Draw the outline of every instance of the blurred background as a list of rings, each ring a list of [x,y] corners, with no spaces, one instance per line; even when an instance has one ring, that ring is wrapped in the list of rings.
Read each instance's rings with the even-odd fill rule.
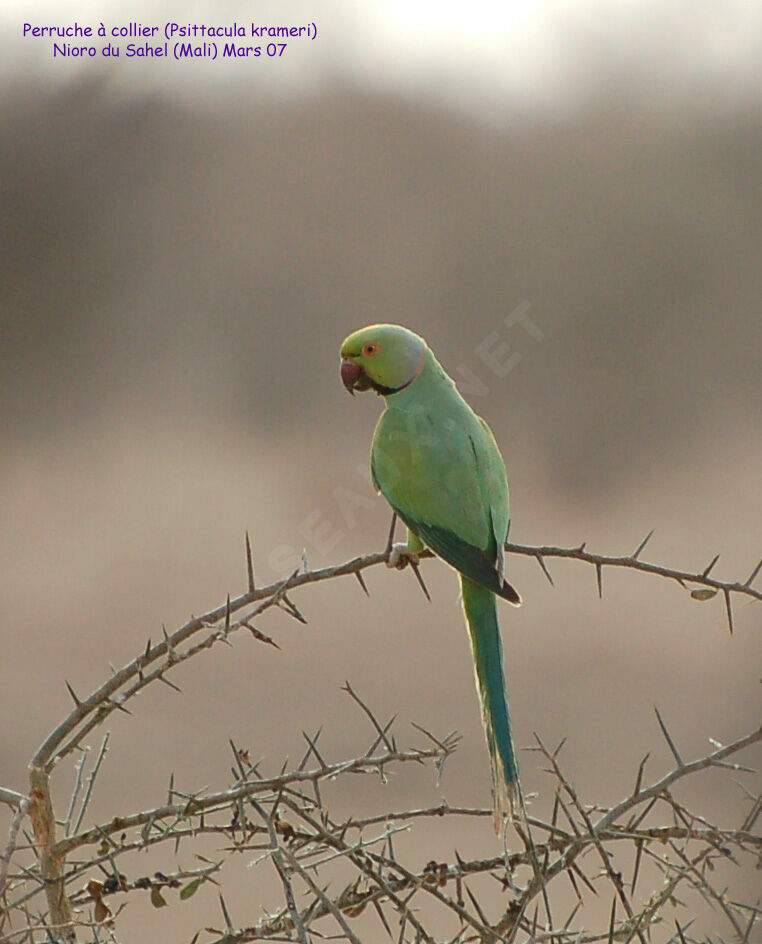
[[[489,421],[506,457],[513,494],[512,540],[629,554],[654,527],[645,557],[676,568],[701,569],[720,552],[716,575],[744,581],[762,553],[762,318],[762,189],[760,185],[762,8],[751,4],[590,0],[455,4],[325,1],[315,4],[83,4],[75,12],[80,24],[167,23],[317,25],[317,40],[290,40],[283,57],[233,61],[53,58],[51,40],[21,36],[27,8],[7,1],[0,13],[0,423],[0,603],[4,617],[0,698],[0,783],[24,791],[28,758],[71,706],[64,678],[83,696],[160,634],[245,588],[244,531],[249,529],[258,581],[274,581],[306,553],[312,568],[384,547],[390,515],[370,486],[366,460],[381,401],[345,395],[338,378],[338,348],[345,334],[375,320],[402,322],[425,336],[477,411]],[[111,748],[89,816],[102,820],[161,802],[171,770],[187,791],[227,783],[230,737],[273,770],[305,750],[301,731],[323,725],[324,754],[337,760],[365,750],[373,732],[340,688],[346,679],[383,718],[399,712],[401,742],[412,719],[442,734],[456,727],[465,738],[438,787],[427,771],[336,793],[335,807],[348,815],[437,802],[489,805],[488,768],[455,579],[442,564],[425,564],[434,604],[426,604],[410,573],[371,572],[367,600],[351,578],[294,594],[310,623],[305,628],[276,611],[260,627],[278,640],[281,652],[244,638],[177,671],[184,695],[151,690],[111,723]],[[561,757],[585,801],[611,804],[629,790],[642,755],[651,752],[647,774],[656,779],[671,762],[652,710],[657,704],[686,758],[749,732],[759,719],[760,608],[736,605],[736,633],[729,637],[721,598],[699,604],[677,585],[629,572],[606,573],[600,601],[591,567],[550,561],[554,590],[533,561],[516,557],[508,566],[526,605],[502,614],[510,694],[519,745],[569,738]],[[213,891],[161,912],[136,899],[119,920],[125,939],[184,940],[218,908]],[[496,854],[489,821],[465,828],[445,821],[437,834],[411,836],[411,861]],[[684,790],[723,826],[740,821],[748,802],[712,773]],[[547,812],[552,786],[535,754],[526,753],[522,773],[540,812]],[[237,925],[260,917],[246,870],[228,897]],[[51,2],[33,14],[37,25],[73,24],[74,11]],[[65,764],[55,780],[57,802],[65,806],[74,778]],[[751,896],[758,875],[734,872],[740,894]],[[697,935],[721,926],[702,912]]]

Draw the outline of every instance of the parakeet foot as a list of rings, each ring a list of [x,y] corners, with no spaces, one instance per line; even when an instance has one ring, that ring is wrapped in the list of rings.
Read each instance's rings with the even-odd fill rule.
[[[419,564],[419,557],[417,553],[410,551],[405,543],[394,543],[390,549],[386,564],[391,569],[403,570],[408,564],[415,566]]]

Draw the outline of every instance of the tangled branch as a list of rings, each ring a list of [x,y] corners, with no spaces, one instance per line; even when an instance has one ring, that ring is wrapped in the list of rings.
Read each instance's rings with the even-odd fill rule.
[[[255,868],[273,868],[283,891],[283,905],[254,924],[234,925],[222,892],[219,897],[224,926],[210,932],[210,944],[265,940],[311,941],[327,933],[357,944],[366,932],[369,907],[392,940],[438,941],[442,935],[432,930],[445,915],[450,927],[448,940],[581,942],[647,940],[680,886],[699,895],[719,911],[738,940],[747,942],[760,912],[758,905],[738,902],[712,878],[717,863],[751,861],[762,856],[762,840],[755,830],[762,808],[760,796],[748,795],[749,811],[738,825],[717,826],[675,799],[674,784],[708,769],[748,770],[729,759],[762,739],[762,727],[687,763],[657,712],[658,724],[674,758],[673,769],[644,787],[645,760],[640,764],[632,794],[607,809],[583,801],[561,767],[558,750],[549,750],[538,737],[535,750],[549,766],[555,803],[548,822],[531,814],[531,801],[513,827],[520,848],[480,860],[431,861],[422,869],[406,864],[394,838],[420,824],[455,817],[465,821],[491,815],[489,810],[439,806],[380,813],[361,819],[332,817],[322,797],[334,782],[360,776],[384,776],[388,767],[432,763],[439,771],[458,744],[457,733],[440,738],[416,725],[428,744],[399,748],[392,721],[383,724],[347,683],[346,691],[372,726],[373,738],[364,755],[328,762],[314,738],[305,734],[309,748],[299,764],[268,776],[231,742],[237,773],[232,783],[214,792],[181,791],[171,779],[166,801],[148,809],[118,814],[106,823],[82,828],[108,742],[107,735],[89,772],[82,754],[67,815],[57,819],[51,802],[50,777],[114,711],[127,712],[133,697],[157,680],[179,691],[169,676],[174,667],[231,640],[243,628],[260,644],[278,645],[260,626],[264,613],[278,607],[300,622],[307,622],[291,594],[309,584],[353,575],[368,594],[365,571],[389,561],[395,520],[385,550],[314,571],[307,564],[277,583],[257,589],[248,534],[246,538],[247,591],[153,641],[84,699],[66,682],[74,707],[43,741],[31,761],[29,794],[0,787],[0,800],[14,809],[8,841],[0,857],[0,940],[33,941],[37,931],[57,942],[75,942],[82,931],[101,941],[109,938],[123,901],[145,889],[156,907],[166,904],[165,889],[178,889],[182,901],[207,884],[217,884],[232,853],[251,852]],[[585,549],[507,544],[508,553],[535,558],[551,584],[548,559],[565,558],[593,566],[600,594],[603,568],[625,568],[673,580],[700,601],[722,593],[731,632],[733,596],[762,599],[753,583],[762,568],[761,560],[746,581],[724,581],[711,576],[718,557],[700,572],[676,570],[639,559],[650,534],[631,555],[597,555]],[[176,849],[200,836],[214,837],[220,844],[220,858],[199,869],[129,878],[117,863],[137,851],[171,842]],[[608,929],[593,931],[579,921],[585,900],[607,884],[613,893]],[[558,876],[567,876],[576,894],[573,909],[562,921],[556,914]],[[479,898],[473,883],[488,875],[510,900],[499,905]],[[612,858],[612,844],[633,850],[633,875],[627,882]],[[332,875],[348,868],[355,877],[339,894],[329,892]],[[668,941],[689,942],[688,926],[679,923]],[[650,869],[652,891],[640,896],[637,881]],[[18,842],[24,818],[30,818],[35,836]],[[413,571],[425,595],[429,593],[417,563]],[[662,812],[670,822],[653,822]]]

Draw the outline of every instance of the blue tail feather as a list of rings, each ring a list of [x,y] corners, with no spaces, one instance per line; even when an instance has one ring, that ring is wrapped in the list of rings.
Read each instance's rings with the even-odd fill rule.
[[[490,756],[496,831],[500,831],[504,818],[515,815],[519,776],[511,728],[504,673],[502,647],[497,615],[497,601],[493,592],[461,575],[462,600],[470,637],[477,686],[481,707],[483,724]]]

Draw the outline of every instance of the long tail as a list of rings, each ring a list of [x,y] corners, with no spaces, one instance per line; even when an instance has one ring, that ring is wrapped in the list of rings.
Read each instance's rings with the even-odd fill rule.
[[[501,833],[504,818],[515,814],[518,794],[519,776],[511,729],[503,666],[502,648],[497,615],[497,602],[493,592],[461,575],[462,602],[470,637],[477,688],[480,700],[483,724],[491,762],[492,786],[496,833]]]

